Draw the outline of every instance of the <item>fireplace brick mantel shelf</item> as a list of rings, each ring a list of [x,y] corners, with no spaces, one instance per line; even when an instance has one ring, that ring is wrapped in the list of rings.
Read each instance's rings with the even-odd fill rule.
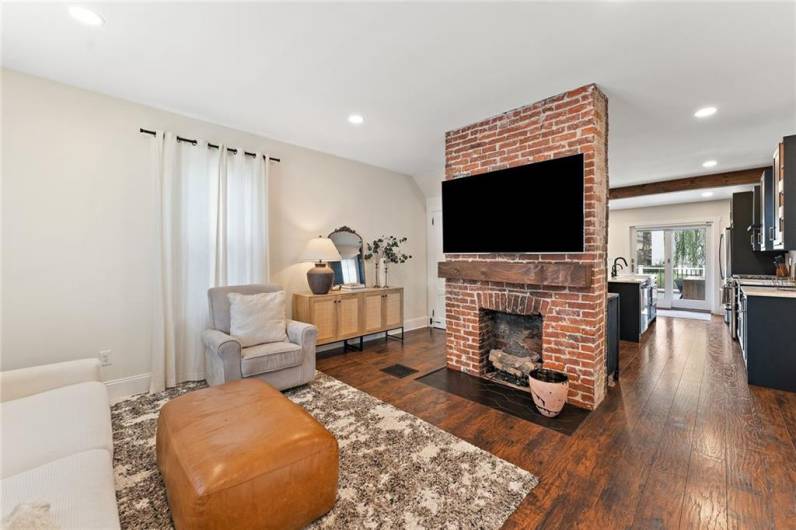
[[[486,310],[525,315],[542,315],[542,362],[545,367],[565,371],[570,377],[569,403],[592,410],[603,400],[606,390],[605,355],[605,316],[607,292],[606,276],[608,171],[607,166],[607,99],[595,84],[591,84],[446,133],[446,180],[577,154],[584,156],[584,211],[585,251],[581,253],[553,254],[447,254],[438,269],[439,276],[446,279],[447,364],[449,368],[483,377],[488,364]]]

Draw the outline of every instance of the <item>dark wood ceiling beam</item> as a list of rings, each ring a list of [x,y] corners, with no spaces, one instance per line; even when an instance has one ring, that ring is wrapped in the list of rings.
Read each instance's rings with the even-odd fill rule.
[[[732,186],[759,183],[762,171],[768,166],[734,171],[663,181],[613,188],[609,189],[609,199],[618,199],[657,194],[700,189]]]

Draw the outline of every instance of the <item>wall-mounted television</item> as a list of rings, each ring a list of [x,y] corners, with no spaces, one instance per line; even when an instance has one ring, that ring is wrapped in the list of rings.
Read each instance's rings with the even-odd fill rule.
[[[443,253],[543,253],[584,252],[584,177],[583,154],[570,156],[442,182]]]

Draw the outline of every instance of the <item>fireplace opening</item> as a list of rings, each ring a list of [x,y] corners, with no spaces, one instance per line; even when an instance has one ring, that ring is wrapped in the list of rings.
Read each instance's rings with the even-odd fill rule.
[[[491,380],[527,391],[529,386],[528,377],[530,371],[541,366],[542,358],[542,340],[543,318],[541,314],[523,315],[483,309],[480,312],[481,346],[480,350],[484,358],[484,377]]]

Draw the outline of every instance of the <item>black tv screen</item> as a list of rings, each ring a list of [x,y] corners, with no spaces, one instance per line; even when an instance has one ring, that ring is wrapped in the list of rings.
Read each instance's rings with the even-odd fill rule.
[[[496,171],[484,174],[444,181],[442,185],[443,229],[443,253],[507,253],[584,252],[584,201],[583,154],[571,156]]]

